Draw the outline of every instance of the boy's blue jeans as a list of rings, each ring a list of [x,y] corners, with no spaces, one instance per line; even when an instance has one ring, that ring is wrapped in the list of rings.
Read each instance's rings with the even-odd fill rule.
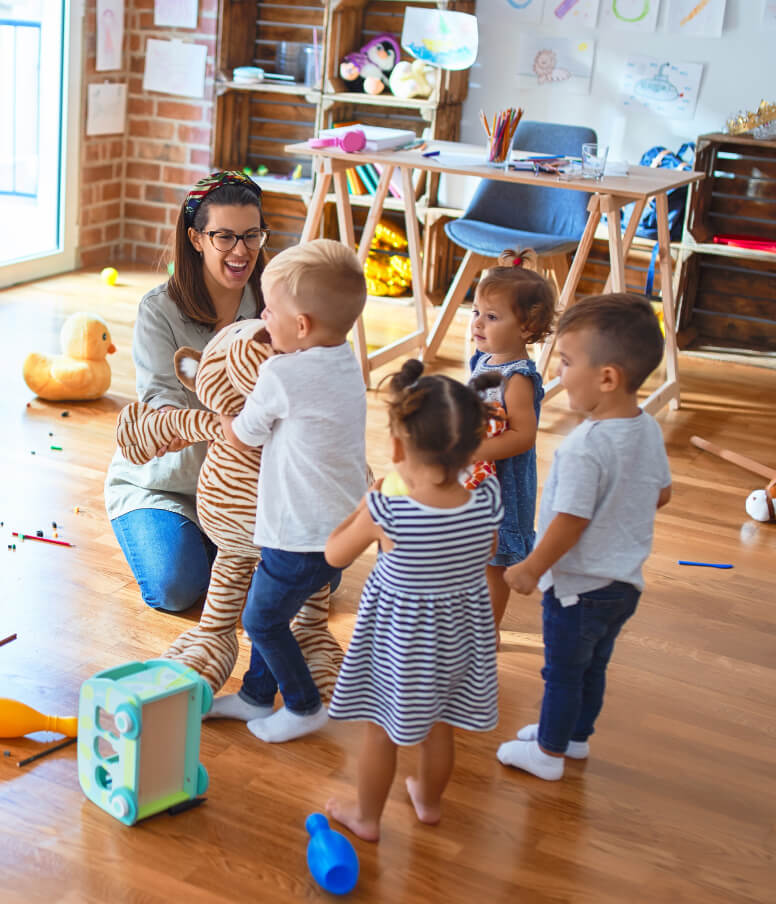
[[[641,593],[633,584],[614,582],[605,587],[580,595],[578,603],[564,608],[554,594],[554,587],[549,588],[543,595],[543,632],[546,664],[542,670],[545,686],[538,732],[538,744],[547,751],[563,755],[570,740],[585,742],[593,732],[595,721],[603,705],[606,669],[614,647],[615,640],[623,625],[635,610]]]
[[[338,583],[341,571],[327,564],[323,552],[291,552],[263,547],[260,563],[252,579],[243,613],[243,625],[252,642],[249,670],[244,674],[239,696],[247,702],[258,705],[271,705],[279,688],[287,709],[299,716],[316,712],[321,706],[320,696],[297,642],[290,629],[290,622],[308,597],[328,583]]]
[[[212,565],[218,549],[194,522],[177,513],[161,509],[144,508],[128,512],[112,520],[111,525],[139,586],[143,600],[150,607],[171,612],[184,611],[203,599],[208,589]]]

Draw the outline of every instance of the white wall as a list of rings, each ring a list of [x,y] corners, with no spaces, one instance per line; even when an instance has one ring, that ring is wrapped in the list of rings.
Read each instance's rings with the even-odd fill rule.
[[[507,0],[476,0],[479,35],[479,58],[470,71],[469,94],[463,109],[461,141],[481,143],[483,136],[478,110],[494,111],[512,106],[524,108],[525,119],[593,126],[601,142],[610,144],[610,159],[637,163],[642,153],[653,145],[664,145],[673,149],[703,133],[724,130],[726,120],[740,109],[753,110],[761,100],[776,101],[776,28],[765,29],[761,23],[765,0],[727,0],[723,32],[721,38],[681,36],[666,31],[668,0],[661,0],[656,31],[632,33],[599,26],[572,34],[561,25],[519,25]],[[651,113],[627,114],[620,98],[620,86],[626,59],[634,54],[705,64],[694,119],[668,119]],[[580,37],[597,42],[589,95],[565,95],[561,86],[538,86],[525,90],[516,89],[516,49],[521,28],[537,34]],[[473,181],[466,179],[460,184],[448,184],[443,203],[464,207]],[[602,7],[612,0],[601,0]]]

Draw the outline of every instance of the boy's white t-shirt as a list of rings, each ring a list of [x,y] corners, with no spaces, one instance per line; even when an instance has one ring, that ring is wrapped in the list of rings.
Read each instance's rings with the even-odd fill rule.
[[[576,595],[601,588],[615,581],[627,582],[643,590],[642,566],[651,551],[657,503],[662,489],[670,485],[671,475],[660,426],[650,415],[642,411],[637,417],[585,421],[573,430],[556,451],[548,478],[543,489],[537,531],[537,546],[556,513],[564,513],[591,520],[576,545],[558,560],[539,580],[539,589],[543,591],[554,585],[554,594],[565,605],[576,603]]]
[[[366,454],[365,450],[366,392],[360,368],[348,342],[336,347],[318,346],[291,354],[278,354],[262,364],[259,379],[232,427],[240,440],[249,445],[264,445],[259,478],[256,523],[254,541],[259,546],[299,552],[322,551],[332,530],[355,509],[366,490]]]

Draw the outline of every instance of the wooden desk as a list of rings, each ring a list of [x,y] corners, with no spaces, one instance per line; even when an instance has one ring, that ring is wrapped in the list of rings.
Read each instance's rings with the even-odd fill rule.
[[[611,270],[605,290],[625,291],[624,258],[632,242],[641,212],[650,197],[656,197],[663,309],[666,338],[667,381],[650,396],[643,407],[652,414],[669,402],[674,409],[679,406],[679,390],[674,301],[672,284],[667,191],[703,179],[701,172],[631,166],[628,176],[608,176],[599,182],[587,180],[559,181],[555,175],[500,169],[477,162],[484,156],[481,146],[432,140],[430,147],[441,152],[437,157],[424,157],[419,150],[347,153],[337,148],[310,149],[306,144],[292,144],[284,148],[293,156],[311,155],[318,178],[300,241],[307,241],[317,236],[327,194],[333,181],[341,241],[355,248],[354,228],[345,171],[358,163],[380,163],[382,173],[358,248],[359,260],[365,261],[382,210],[394,169],[399,169],[401,175],[417,328],[412,333],[368,355],[362,317],[354,327],[354,343],[368,387],[372,370],[397,357],[414,352],[432,361],[456,311],[451,301],[456,282],[469,273],[464,261],[429,333],[426,316],[428,302],[424,290],[420,239],[412,175],[413,168],[436,173],[458,174],[591,193],[587,224],[560,292],[559,310],[572,302],[602,214],[607,214]],[[537,365],[544,376],[555,340],[551,336],[544,344]],[[620,209],[630,202],[636,203],[624,235],[620,228]],[[558,380],[549,381],[545,388],[549,398],[561,389]]]

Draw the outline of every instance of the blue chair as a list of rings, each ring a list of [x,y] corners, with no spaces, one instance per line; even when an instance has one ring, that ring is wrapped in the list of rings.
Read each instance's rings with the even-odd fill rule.
[[[429,337],[425,360],[433,359],[456,311],[469,289],[476,275],[504,250],[534,248],[545,273],[552,273],[560,291],[568,274],[568,253],[576,248],[587,223],[589,194],[585,192],[482,179],[469,206],[461,218],[445,224],[445,232],[454,243],[466,249],[466,255],[449,288],[438,319]],[[585,127],[529,121],[519,123],[515,135],[514,148],[525,151],[579,157],[583,143],[597,141],[596,131]],[[545,360],[540,362],[540,370],[547,368]]]

